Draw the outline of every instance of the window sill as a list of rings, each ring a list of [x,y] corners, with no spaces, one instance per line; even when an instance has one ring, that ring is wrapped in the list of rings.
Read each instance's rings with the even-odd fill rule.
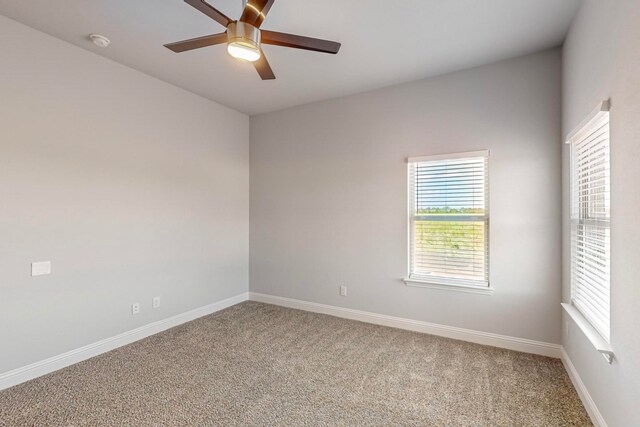
[[[477,294],[492,295],[495,289],[489,286],[475,285],[444,283],[440,283],[436,280],[409,278],[403,278],[405,285],[413,287],[418,287],[435,289]]]
[[[614,354],[611,345],[607,342],[575,307],[568,303],[561,303],[562,307],[574,322],[596,349],[596,350],[602,354],[605,359],[610,364],[613,362]]]

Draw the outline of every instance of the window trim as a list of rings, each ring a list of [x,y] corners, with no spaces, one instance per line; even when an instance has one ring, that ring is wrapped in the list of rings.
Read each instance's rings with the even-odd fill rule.
[[[402,279],[406,286],[456,291],[469,293],[491,295],[496,288],[491,287],[489,270],[490,252],[490,217],[489,164],[490,150],[485,150],[471,151],[406,158],[407,169],[407,276]],[[468,215],[460,216],[457,220],[471,221],[478,220],[485,221],[486,233],[486,280],[473,280],[461,278],[451,278],[443,276],[436,276],[430,277],[411,275],[412,239],[412,209],[411,202],[412,198],[410,193],[413,186],[409,169],[412,163],[443,160],[470,159],[484,157],[486,161],[485,180],[485,215]]]
[[[569,177],[570,186],[569,191],[569,201],[570,205],[569,214],[570,232],[573,233],[574,222],[573,215],[574,192],[573,189],[573,172],[574,164],[572,144],[577,142],[584,138],[586,132],[594,126],[605,121],[609,121],[610,109],[610,100],[605,100],[600,103],[575,129],[566,136],[565,143],[569,147],[570,151],[569,166],[570,170]],[[611,364],[614,358],[614,352],[609,340],[602,336],[587,317],[577,308],[573,302],[573,271],[571,271],[570,278],[570,294],[568,303],[560,303],[563,309],[598,352],[600,352],[608,363]],[[570,251],[569,264],[573,265],[573,244],[571,241],[570,246]],[[609,262],[611,262],[611,249],[609,252]],[[611,314],[611,305],[609,305],[609,317]],[[609,278],[609,286],[611,290],[611,282]],[[608,228],[611,230],[611,223]]]
[[[596,349],[596,350],[602,354],[606,361],[610,364],[612,363],[614,357],[614,353],[611,346],[600,334],[574,305],[570,303],[561,303],[561,306],[568,315]]]
[[[422,279],[406,277],[403,280],[406,286],[413,287],[446,290],[454,291],[477,294],[491,295],[496,289],[488,285],[476,285],[459,283],[462,279],[457,279],[455,284],[444,280],[438,280],[434,277],[433,279]]]

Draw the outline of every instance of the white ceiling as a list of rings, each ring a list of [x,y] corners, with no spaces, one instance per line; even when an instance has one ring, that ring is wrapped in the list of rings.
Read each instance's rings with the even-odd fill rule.
[[[276,0],[262,28],[339,41],[343,45],[338,56],[264,45],[265,53],[277,77],[276,81],[261,81],[252,65],[233,60],[222,45],[176,54],[163,47],[164,43],[225,31],[221,26],[180,0],[0,0],[0,13],[39,30],[250,115],[273,111],[296,105],[354,93],[467,68],[558,46],[563,41],[581,0]],[[233,20],[241,15],[241,0],[208,0]],[[107,49],[96,48],[87,38],[88,33],[100,33],[111,39],[112,43]]]

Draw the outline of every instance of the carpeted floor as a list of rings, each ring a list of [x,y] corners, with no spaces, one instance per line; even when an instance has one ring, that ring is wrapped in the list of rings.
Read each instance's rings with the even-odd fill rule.
[[[0,392],[0,426],[546,426],[587,426],[591,423],[559,360],[532,355],[252,302],[246,302],[220,312],[180,326],[65,369]]]

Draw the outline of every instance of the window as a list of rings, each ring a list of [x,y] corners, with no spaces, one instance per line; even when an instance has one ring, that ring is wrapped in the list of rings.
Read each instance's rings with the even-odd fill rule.
[[[488,196],[488,151],[475,152],[408,159],[409,195],[409,277],[406,282],[421,282],[439,285],[457,285],[469,288],[488,287],[488,251],[489,221]]]
[[[608,103],[604,103],[602,108],[566,141],[571,145],[571,303],[608,343],[610,333],[610,161],[609,154],[610,148]]]

